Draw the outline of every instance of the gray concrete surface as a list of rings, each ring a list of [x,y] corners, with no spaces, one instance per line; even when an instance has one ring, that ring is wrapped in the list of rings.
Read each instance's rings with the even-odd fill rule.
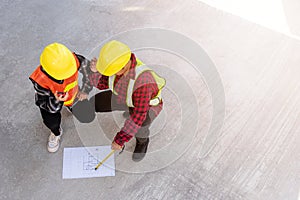
[[[198,199],[233,200],[237,199],[260,200],[298,200],[300,186],[300,138],[299,134],[300,90],[299,85],[300,41],[272,31],[194,0],[184,1],[134,1],[130,0],[94,1],[89,0],[43,1],[6,1],[0,3],[1,50],[0,54],[2,62],[0,75],[1,87],[1,121],[1,166],[0,199]],[[166,65],[173,65],[194,87],[190,89],[197,98],[199,114],[198,127],[196,134],[186,130],[186,134],[195,134],[191,145],[182,157],[164,168],[148,173],[132,173],[117,171],[116,177],[68,180],[62,180],[62,156],[64,147],[84,146],[71,115],[63,110],[63,126],[65,133],[61,149],[56,154],[49,154],[46,150],[46,142],[49,132],[44,126],[37,108],[33,102],[33,89],[28,77],[39,63],[39,56],[44,46],[55,41],[62,42],[71,49],[83,55],[89,55],[91,51],[99,42],[114,34],[135,28],[156,27],[169,29],[188,36],[200,45],[215,64],[222,79],[225,90],[226,104],[225,108],[226,114],[222,131],[217,143],[207,157],[201,159],[199,151],[205,140],[212,116],[212,102],[204,79],[186,68],[181,68],[185,63],[179,60],[172,60],[172,55],[162,54],[141,55],[147,63],[156,59]],[[174,137],[185,137],[175,133],[181,122],[176,113],[177,106],[170,89],[165,91],[165,102],[166,128],[154,137],[150,146],[150,153]],[[131,162],[129,156],[119,156],[115,159],[118,165],[126,164],[133,168],[141,164]],[[109,123],[109,116],[99,115],[97,120]],[[106,128],[118,129],[115,124],[108,124]],[[132,150],[132,146],[128,145],[128,151]]]

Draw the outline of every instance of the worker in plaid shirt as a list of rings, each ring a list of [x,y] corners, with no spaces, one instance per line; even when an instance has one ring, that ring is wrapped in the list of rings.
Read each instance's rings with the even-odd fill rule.
[[[128,142],[134,135],[136,138],[136,146],[132,158],[135,162],[143,159],[147,151],[149,140],[149,127],[154,118],[162,111],[163,103],[160,94],[162,89],[165,84],[165,80],[157,75],[156,73],[141,62],[130,50],[128,46],[118,41],[113,40],[105,44],[101,49],[98,62],[96,58],[92,59],[90,64],[90,68],[92,72],[89,76],[90,84],[95,87],[101,90],[106,90],[97,94],[88,100],[80,101],[73,110],[73,114],[82,122],[91,122],[95,117],[95,112],[91,112],[92,108],[97,112],[109,112],[115,110],[128,111],[129,115],[122,128],[115,136],[111,146],[115,150],[121,150],[126,142]],[[82,100],[88,95],[83,94]]]

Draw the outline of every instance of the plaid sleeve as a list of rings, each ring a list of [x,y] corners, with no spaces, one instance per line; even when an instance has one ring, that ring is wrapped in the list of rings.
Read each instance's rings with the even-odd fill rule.
[[[138,131],[147,117],[147,114],[150,108],[149,101],[156,95],[158,91],[157,84],[156,84],[154,79],[150,72],[144,72],[143,74],[138,77],[138,79],[135,84],[135,89],[133,93],[133,102],[134,106],[133,111],[128,119],[126,120],[124,125],[120,132],[118,133],[117,134],[114,140],[119,145],[123,146],[125,142],[128,142]]]
[[[91,85],[98,88],[100,90],[108,89],[108,76],[105,76],[97,72],[93,73],[92,72],[89,76],[89,80]]]

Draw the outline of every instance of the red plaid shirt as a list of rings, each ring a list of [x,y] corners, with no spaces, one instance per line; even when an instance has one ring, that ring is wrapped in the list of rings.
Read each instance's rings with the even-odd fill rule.
[[[133,103],[134,107],[131,113],[129,118],[125,122],[123,128],[118,132],[114,139],[115,142],[120,145],[123,146],[125,142],[128,142],[137,132],[142,125],[146,118],[149,110],[153,110],[156,115],[158,115],[162,109],[162,102],[157,106],[150,106],[149,101],[156,96],[158,92],[158,88],[152,75],[150,71],[146,71],[139,76],[135,82],[132,98]],[[125,76],[116,76],[114,83],[114,90],[117,94],[117,104],[126,104],[127,92],[128,85],[130,79],[135,79],[135,68],[137,64],[136,59],[134,54],[132,54],[131,57],[132,62],[129,73]],[[101,75],[100,73],[92,73],[89,78],[91,84],[101,90],[108,89],[108,76]]]

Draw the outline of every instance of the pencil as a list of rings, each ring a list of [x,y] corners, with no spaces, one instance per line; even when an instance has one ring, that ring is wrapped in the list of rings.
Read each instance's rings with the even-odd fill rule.
[[[114,154],[115,150],[113,150],[99,163],[95,168],[96,171],[109,157]]]

